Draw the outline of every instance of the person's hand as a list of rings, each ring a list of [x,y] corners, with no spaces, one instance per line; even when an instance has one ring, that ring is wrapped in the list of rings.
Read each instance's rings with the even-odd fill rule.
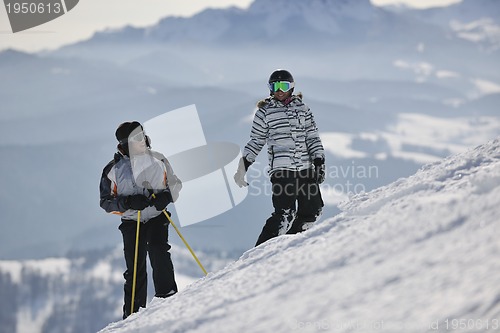
[[[238,168],[237,171],[234,176],[235,183],[241,188],[249,185],[245,180],[244,178],[247,170],[248,170],[248,168],[252,163],[247,160],[245,159],[247,158],[242,157],[239,162]]]
[[[139,194],[135,195],[132,195],[128,196],[125,202],[126,202],[126,206],[130,209],[137,210],[142,210],[146,208],[151,205],[150,201],[146,196]]]
[[[169,190],[155,194],[152,199],[152,203],[158,211],[162,211],[166,208],[168,204],[173,202],[173,199],[171,194]]]
[[[325,163],[324,159],[320,158],[316,158],[313,162],[315,167],[315,172],[314,174],[316,182],[319,184],[323,183],[325,179]]]
[[[239,168],[238,170],[234,176],[235,183],[241,188],[250,185],[245,181],[244,177],[246,173],[244,170],[242,172]]]

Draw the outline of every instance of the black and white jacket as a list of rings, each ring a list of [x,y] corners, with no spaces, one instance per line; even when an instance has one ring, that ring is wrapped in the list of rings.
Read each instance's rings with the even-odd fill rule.
[[[267,142],[270,174],[278,170],[286,170],[297,171],[312,168],[312,161],[316,158],[324,159],[324,150],[314,118],[309,108],[302,100],[302,94],[293,95],[284,103],[271,97],[257,103],[258,108],[254,118],[249,141],[244,148],[243,156],[252,163]]]

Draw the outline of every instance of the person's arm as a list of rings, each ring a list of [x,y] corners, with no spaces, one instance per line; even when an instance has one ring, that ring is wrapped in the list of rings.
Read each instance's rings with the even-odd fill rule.
[[[306,115],[306,143],[308,148],[308,152],[314,166],[314,174],[316,182],[321,185],[325,179],[325,157],[324,150],[313,115],[308,108]]]
[[[128,197],[118,196],[116,190],[116,183],[110,178],[113,178],[113,171],[114,161],[112,161],[103,170],[100,182],[100,205],[106,212],[111,213],[119,214],[125,212],[128,208],[127,209],[128,204],[126,202]]]
[[[246,145],[244,149],[243,156],[247,162],[245,166],[247,169],[249,165],[253,163],[265,144],[267,139],[268,133],[268,126],[266,118],[265,110],[263,108],[259,108],[256,112],[254,118],[250,135],[250,139]]]
[[[167,189],[171,195],[172,199],[172,202],[175,202],[179,196],[179,192],[181,191],[182,187],[182,182],[177,176],[168,160],[164,157],[163,160],[165,164],[166,169],[167,185],[166,183]]]
[[[308,107],[306,114],[306,142],[308,150],[309,155],[313,161],[317,159],[325,160],[325,155],[324,150],[319,134],[314,117],[312,113]]]

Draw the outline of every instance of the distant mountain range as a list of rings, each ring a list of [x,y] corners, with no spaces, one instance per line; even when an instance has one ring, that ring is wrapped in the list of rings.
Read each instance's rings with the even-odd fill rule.
[[[256,0],[245,10],[235,8],[227,9],[210,9],[188,18],[168,17],[153,26],[145,28],[137,28],[129,27],[97,33],[89,42],[94,43],[113,43],[150,42],[173,43],[182,45],[203,44],[207,46],[220,45],[231,47],[254,43],[269,46],[293,42],[316,46],[319,41],[332,46],[342,43],[377,42],[397,41],[399,43],[414,42],[415,38],[438,40],[444,38],[441,29],[449,30],[451,21],[467,23],[485,18],[489,18],[498,23],[500,19],[500,9],[495,0],[466,0],[454,5],[423,10],[414,10],[407,8],[396,13],[383,7],[377,7],[371,4],[370,0],[278,0],[274,1]]]

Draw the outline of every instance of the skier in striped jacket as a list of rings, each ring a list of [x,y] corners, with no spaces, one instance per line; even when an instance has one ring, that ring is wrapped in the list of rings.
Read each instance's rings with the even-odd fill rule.
[[[234,177],[236,184],[241,187],[249,185],[244,178],[246,172],[267,142],[269,165],[269,172],[272,185],[274,213],[267,220],[257,241],[256,246],[276,236],[288,233],[292,234],[304,231],[314,223],[321,213],[323,205],[319,185],[325,179],[325,158],[324,151],[313,116],[309,108],[303,103],[301,94],[293,95],[294,85],[294,79],[290,72],[285,70],[276,70],[271,74],[269,81],[270,97],[260,101],[254,118],[249,141],[246,145],[237,171]]]

